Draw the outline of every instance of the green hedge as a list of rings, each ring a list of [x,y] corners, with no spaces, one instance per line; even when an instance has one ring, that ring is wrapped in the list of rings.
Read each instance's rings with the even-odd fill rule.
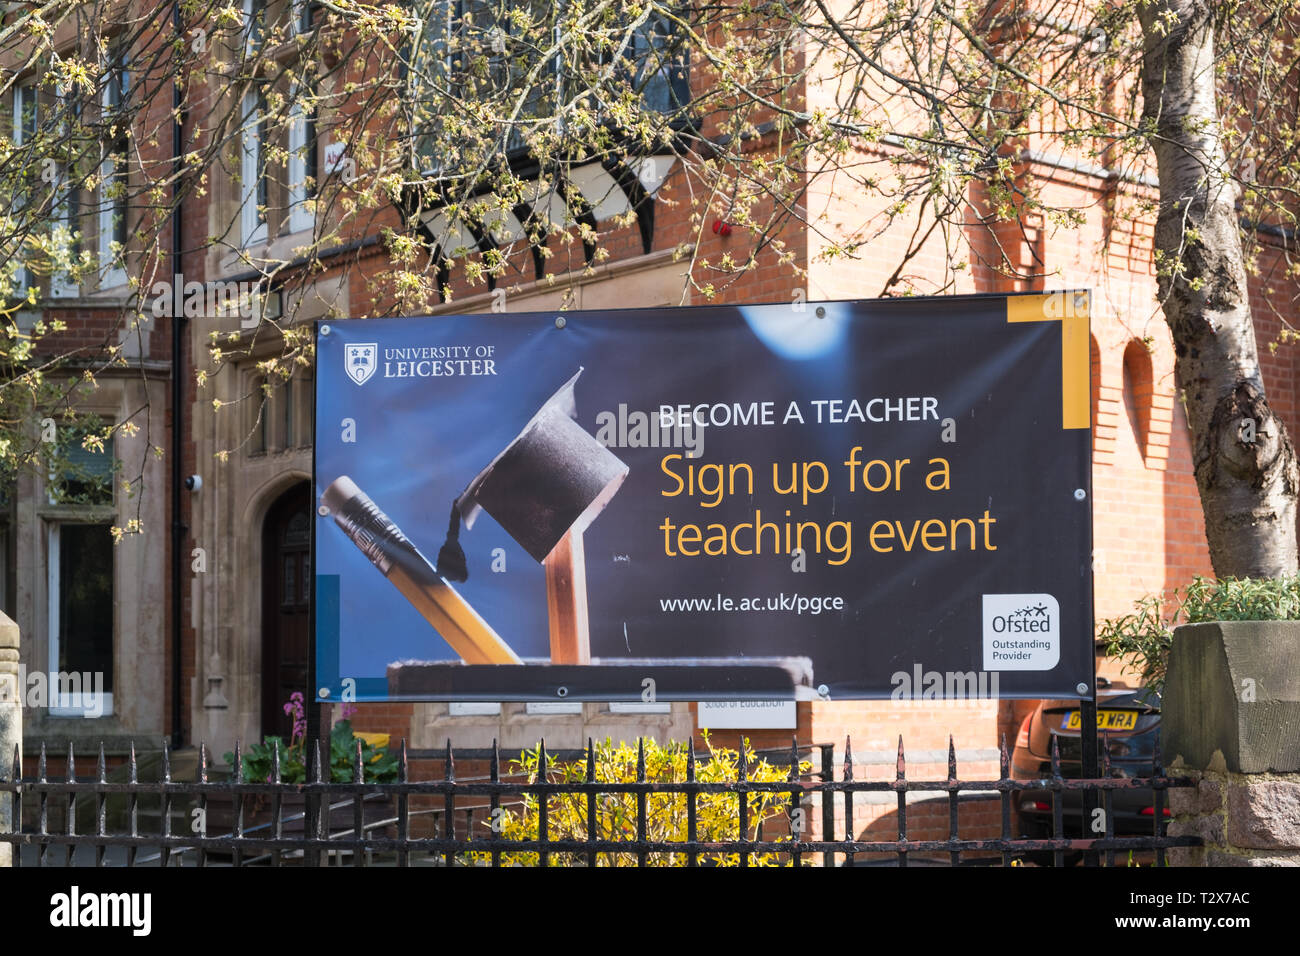
[[[1098,626],[1097,637],[1106,643],[1107,653],[1113,656],[1134,656],[1143,686],[1158,691],[1163,687],[1169,651],[1173,640],[1173,628],[1179,625],[1215,621],[1268,620],[1300,620],[1300,576],[1275,579],[1228,578],[1218,580],[1196,576],[1191,583],[1168,593],[1148,595],[1134,602],[1135,612],[1103,621]]]

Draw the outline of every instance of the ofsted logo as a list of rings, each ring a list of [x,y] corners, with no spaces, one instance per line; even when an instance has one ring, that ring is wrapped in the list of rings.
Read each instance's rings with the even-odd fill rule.
[[[989,670],[1051,670],[1060,660],[1060,614],[1058,601],[1051,594],[983,594],[983,639],[984,669]]]

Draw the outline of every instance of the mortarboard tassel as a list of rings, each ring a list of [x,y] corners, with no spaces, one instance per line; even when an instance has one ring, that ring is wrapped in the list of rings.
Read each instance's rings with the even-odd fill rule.
[[[459,542],[460,522],[460,510],[453,502],[446,539],[437,556],[437,573],[449,581],[464,582],[468,577],[467,559]]]

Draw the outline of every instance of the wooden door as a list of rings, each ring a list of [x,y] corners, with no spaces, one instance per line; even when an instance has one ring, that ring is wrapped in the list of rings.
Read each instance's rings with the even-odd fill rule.
[[[284,705],[295,691],[307,695],[309,640],[309,607],[312,572],[310,565],[310,484],[305,482],[285,493],[270,508],[263,527],[263,678],[262,723],[263,735],[280,735],[287,743],[292,733],[292,717],[284,712]]]

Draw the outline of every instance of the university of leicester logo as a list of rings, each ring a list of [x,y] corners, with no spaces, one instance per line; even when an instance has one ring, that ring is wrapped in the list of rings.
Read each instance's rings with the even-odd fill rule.
[[[346,344],[345,349],[345,369],[348,376],[358,385],[362,385],[374,374],[377,364],[377,342],[367,344]]]

